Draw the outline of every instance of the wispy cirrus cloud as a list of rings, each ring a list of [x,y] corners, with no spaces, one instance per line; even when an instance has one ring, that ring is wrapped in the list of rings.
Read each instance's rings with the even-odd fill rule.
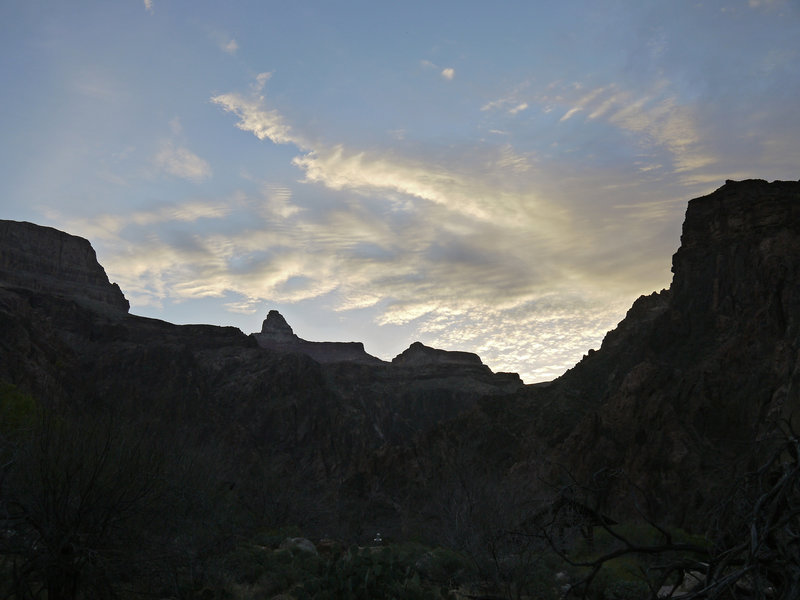
[[[784,4],[786,0],[748,0],[748,7],[753,8],[770,7],[779,5]]]
[[[198,156],[185,147],[177,145],[173,142],[168,140],[162,142],[153,160],[159,170],[173,176],[197,182],[204,181],[212,175],[212,169],[208,162]]]
[[[123,215],[102,214],[68,222],[70,230],[94,237],[105,266],[137,307],[209,297],[227,297],[229,310],[251,312],[264,309],[265,302],[280,303],[322,298],[337,311],[373,309],[375,321],[390,326],[413,325],[424,342],[450,348],[475,347],[494,369],[518,370],[503,353],[510,348],[523,353],[553,354],[546,362],[554,366],[522,374],[529,378],[545,379],[563,369],[564,356],[584,351],[565,338],[549,349],[544,346],[524,350],[534,336],[541,345],[558,338],[560,329],[580,324],[580,313],[592,312],[592,319],[580,325],[585,332],[577,342],[581,344],[615,319],[607,313],[607,299],[575,286],[575,272],[555,283],[553,275],[563,270],[551,244],[534,239],[526,232],[511,233],[501,226],[477,228],[470,217],[456,217],[441,205],[387,213],[380,201],[366,199],[315,212],[295,206],[289,190],[265,183],[258,195],[237,195],[205,202],[188,201]],[[232,230],[227,217],[235,213],[244,224]],[[524,312],[526,319],[512,321]],[[103,237],[93,236],[102,229]]]
[[[298,151],[293,163],[303,178],[288,184],[247,179],[252,190],[203,201],[191,199],[124,214],[101,214],[68,223],[70,230],[97,240],[104,264],[136,306],[178,303],[199,298],[223,298],[228,311],[248,313],[263,309],[266,303],[317,302],[343,314],[363,310],[378,326],[411,328],[419,340],[444,348],[475,348],[492,368],[521,371],[528,381],[547,379],[562,371],[618,321],[624,306],[643,284],[642,272],[655,270],[641,259],[625,262],[628,246],[635,244],[633,223],[662,216],[620,208],[613,217],[602,216],[601,200],[592,216],[578,216],[562,198],[597,193],[597,189],[552,193],[572,184],[557,173],[541,170],[534,155],[518,152],[509,141],[480,147],[468,155],[438,160],[422,151],[414,154],[380,148],[360,149],[313,140],[289,125],[281,113],[269,106],[263,92],[270,74],[260,75],[249,92],[217,95],[211,101],[236,119],[235,126],[266,142],[294,145]],[[337,201],[316,202],[319,190]],[[173,122],[173,138],[181,135],[180,122]],[[527,371],[519,366],[528,356],[532,366]],[[556,180],[547,192],[547,178]],[[609,227],[597,226],[605,217]],[[607,198],[619,197],[611,189]]]
[[[211,98],[211,102],[240,118],[235,127],[252,133],[261,140],[269,140],[277,144],[293,144],[302,149],[307,145],[301,138],[293,133],[277,110],[266,109],[264,101],[264,96],[256,93],[248,95],[237,93],[229,93],[215,96]],[[255,91],[260,92],[270,75],[262,72],[257,79],[257,86]]]
[[[293,132],[278,111],[267,107],[261,91],[268,76],[258,82],[256,93],[249,95],[233,93],[216,96],[211,101],[239,117],[236,127],[277,144],[292,144],[305,152],[294,159],[292,163],[305,173],[305,181],[320,184],[334,190],[350,189],[356,191],[382,190],[395,192],[435,203],[456,212],[478,220],[503,222],[513,227],[528,227],[552,235],[554,231],[563,228],[564,213],[554,206],[544,206],[544,201],[534,194],[498,189],[495,182],[487,184],[486,178],[473,176],[468,171],[397,155],[390,152],[377,153],[360,150],[348,150],[343,144],[329,145],[307,142],[303,136]],[[496,163],[517,172],[525,170],[525,159],[510,155],[508,148],[503,148],[502,159]]]
[[[510,96],[493,100],[482,105],[480,110],[485,112],[488,111],[501,110],[512,116],[522,112],[529,108],[529,103],[526,101],[519,98],[517,94],[513,94]]]
[[[660,148],[666,152],[672,164],[672,173],[688,175],[713,164],[716,159],[704,143],[696,110],[692,105],[681,102],[667,81],[661,80],[644,92],[637,93],[614,84],[598,86],[587,91],[581,85],[553,86],[556,93],[543,93],[538,98],[539,103],[551,109],[553,105],[560,105],[566,108],[559,120],[560,124],[581,114],[586,123],[603,121],[620,129],[637,135],[637,143],[641,149]]]

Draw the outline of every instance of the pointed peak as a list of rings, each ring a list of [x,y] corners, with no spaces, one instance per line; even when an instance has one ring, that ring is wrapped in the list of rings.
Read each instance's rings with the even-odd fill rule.
[[[274,310],[270,310],[265,320],[263,321],[261,333],[267,333],[288,335],[293,336],[293,331],[291,327],[284,318],[278,311],[273,309]]]

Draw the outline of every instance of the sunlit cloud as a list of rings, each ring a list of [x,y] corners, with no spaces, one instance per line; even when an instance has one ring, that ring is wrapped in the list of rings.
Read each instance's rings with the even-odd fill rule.
[[[334,190],[349,189],[366,193],[373,191],[393,191],[437,204],[452,212],[484,223],[489,222],[548,236],[555,236],[564,231],[566,215],[557,207],[548,204],[541,198],[532,193],[507,190],[492,184],[487,179],[448,167],[434,165],[407,157],[400,157],[389,154],[381,155],[346,150],[342,145],[316,150],[295,158],[293,163],[305,172],[307,182],[320,183]],[[515,155],[506,147],[496,164],[518,172],[527,170],[528,166],[524,158]]]
[[[714,164],[716,159],[705,147],[700,132],[700,128],[693,106],[679,102],[676,93],[671,93],[669,81],[657,81],[646,93],[635,94],[615,84],[600,86],[585,92],[579,84],[556,89],[558,95],[543,94],[539,99],[541,103],[549,106],[555,103],[563,103],[570,106],[558,122],[564,122],[573,118],[580,113],[586,114],[584,118],[587,122],[603,120],[623,130],[636,134],[640,147],[659,147],[667,151],[671,157],[673,173],[687,174]],[[581,94],[574,103],[566,104],[576,92]]]
[[[506,144],[500,148],[498,157],[494,164],[495,167],[502,170],[509,170],[518,173],[522,173],[530,170],[533,167],[527,157],[517,154],[511,144]]]
[[[426,69],[438,70],[441,77],[449,81],[454,79],[455,75],[455,69],[451,67],[441,67],[429,60],[424,59],[419,62],[421,66]]]
[[[219,3],[198,3],[191,19],[153,19],[155,6],[167,17],[168,4],[145,0],[143,20],[131,20],[124,3],[106,3],[88,19],[66,9],[57,14],[61,28],[52,29],[52,16],[15,3],[16,26],[7,38],[11,95],[3,129],[8,145],[3,207],[8,217],[30,220],[45,215],[47,224],[90,238],[111,278],[119,282],[134,307],[164,306],[150,316],[206,319],[239,326],[256,321],[239,316],[274,306],[356,325],[387,353],[402,350],[408,334],[434,346],[477,351],[492,368],[522,371],[528,380],[547,378],[570,366],[618,320],[636,296],[667,286],[687,199],[709,192],[729,178],[795,179],[799,157],[797,3],[773,0],[684,3],[680,11],[658,4],[597,9],[587,4],[536,10],[536,20],[524,19],[527,35],[510,35],[509,11],[465,11],[447,24],[447,35],[434,39],[415,27],[413,11],[395,11],[381,29],[387,44],[373,45],[376,13],[370,10],[329,27],[336,8],[284,2],[280,15],[263,7],[234,14]],[[431,6],[429,22],[445,22],[448,8]],[[52,53],[52,45],[24,43],[44,37],[73,52]],[[130,36],[94,35],[129,27]],[[60,77],[28,77],[31,71]],[[341,335],[357,334],[343,324]]]
[[[605,333],[616,326],[627,307],[626,303],[598,294],[566,294],[545,294],[513,308],[499,310],[491,307],[476,307],[472,310],[430,313],[422,316],[419,330],[424,343],[446,349],[471,348],[496,371],[518,372],[520,364],[529,365],[524,374],[526,382],[549,381],[563,372],[563,365],[574,363],[591,348],[597,348]],[[493,335],[486,335],[487,329]]]
[[[511,115],[515,115],[528,109],[529,105],[527,101],[523,101],[519,99],[516,93],[509,96],[500,98],[487,102],[481,106],[480,110],[485,112],[488,111],[502,110]]]
[[[255,186],[224,198],[190,199],[123,214],[100,214],[69,223],[70,230],[83,235],[105,232],[97,239],[107,269],[136,306],[155,306],[204,298],[220,298],[231,313],[249,314],[271,303],[317,301],[338,312],[367,311],[376,326],[411,328],[424,343],[452,349],[474,348],[493,369],[521,371],[528,381],[549,379],[571,364],[619,320],[625,307],[649,280],[641,274],[658,270],[640,257],[630,261],[629,248],[636,247],[637,224],[664,219],[671,204],[612,205],[619,192],[609,188],[606,201],[596,185],[564,192],[565,197],[592,194],[596,199],[595,213],[584,215],[529,184],[556,178],[560,189],[566,184],[558,174],[539,170],[536,155],[519,152],[510,141],[487,146],[461,160],[444,161],[380,148],[361,149],[309,140],[266,103],[263,93],[270,74],[259,75],[249,93],[218,94],[211,101],[236,117],[236,127],[270,143],[292,145],[298,149],[292,163],[303,175],[290,185],[246,179]],[[618,127],[659,136],[662,145],[689,135],[664,117],[673,107],[646,102],[624,114],[615,103],[604,115]],[[604,92],[592,99],[581,93],[587,114],[607,98]],[[319,205],[312,200],[319,189],[335,195],[338,201]],[[181,135],[180,121],[172,120],[173,136]],[[505,113],[521,103],[497,105]]]
[[[292,190],[265,182],[257,193],[163,205],[126,214],[102,214],[65,221],[69,229],[83,236],[103,229],[104,235],[95,239],[103,263],[131,301],[140,307],[204,298],[234,298],[225,304],[231,312],[252,313],[271,303],[322,299],[337,312],[370,309],[376,324],[413,327],[423,342],[452,349],[474,348],[493,369],[521,371],[529,381],[551,378],[592,345],[620,318],[619,297],[598,293],[598,289],[619,290],[613,279],[601,273],[602,287],[591,279],[596,264],[588,260],[582,267],[580,254],[591,255],[594,241],[568,238],[543,239],[526,230],[516,230],[492,223],[480,225],[469,215],[456,215],[444,205],[422,202],[405,211],[387,212],[383,202],[364,195],[317,212],[295,205]],[[521,369],[511,356],[531,356],[531,370]],[[232,228],[228,216],[236,214],[240,225]]]
[[[172,141],[164,141],[154,158],[154,162],[159,169],[173,176],[197,182],[202,181],[210,177],[212,172],[209,163],[184,147],[176,146]]]
[[[582,107],[578,106],[576,106],[567,111],[561,118],[560,120],[561,122],[565,121],[569,119],[575,114],[582,110]]]
[[[301,208],[291,202],[292,194],[291,189],[281,186],[270,186],[264,185],[263,192],[266,202],[265,207],[267,214],[274,215],[280,218],[285,219],[294,215],[302,210]]]
[[[393,191],[439,204],[453,211],[481,221],[503,222],[512,227],[527,227],[553,235],[562,227],[564,216],[555,206],[545,206],[542,200],[529,192],[521,194],[487,185],[484,178],[479,178],[459,170],[389,153],[378,154],[364,151],[350,151],[341,144],[330,146],[316,144],[313,148],[298,135],[294,134],[277,111],[266,107],[263,95],[247,97],[234,93],[213,97],[212,101],[241,118],[235,126],[263,140],[267,139],[275,143],[290,143],[307,152],[295,158],[292,163],[304,172],[306,182],[321,184],[333,190],[347,189],[365,192],[372,190]],[[525,160],[514,155],[504,148],[502,165],[517,171],[526,170]],[[264,82],[259,81],[259,91]]]
[[[267,139],[277,144],[284,144],[289,143],[294,144],[302,148],[305,144],[298,138],[292,134],[290,127],[284,123],[282,116],[275,110],[265,110],[263,96],[251,96],[247,97],[237,93],[230,93],[216,96],[211,99],[213,103],[218,105],[226,111],[236,115],[240,120],[236,125],[239,129],[253,133],[256,137],[262,140]],[[260,74],[258,80],[258,86],[262,87],[270,75]]]
[[[601,87],[590,91],[590,92],[579,99],[576,104],[572,107],[561,117],[560,121],[562,122],[567,120],[577,113],[584,110],[588,106],[607,89],[605,87]],[[579,84],[573,84],[572,89],[575,90],[581,90],[583,87]]]

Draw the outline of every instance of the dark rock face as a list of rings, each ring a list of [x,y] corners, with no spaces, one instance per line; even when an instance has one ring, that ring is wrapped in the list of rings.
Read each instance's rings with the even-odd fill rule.
[[[270,310],[262,325],[262,329],[260,333],[251,334],[261,347],[281,352],[305,354],[320,363],[352,362],[370,365],[379,365],[385,362],[365,352],[362,342],[320,342],[308,341],[298,337],[280,313],[275,310]]]
[[[123,414],[143,415],[179,429],[191,429],[229,458],[238,477],[255,468],[309,489],[297,494],[315,494],[315,504],[335,506],[340,482],[360,470],[370,454],[386,444],[401,444],[474,406],[482,396],[500,396],[523,386],[518,376],[494,374],[475,357],[470,368],[447,362],[424,369],[387,363],[367,354],[360,343],[312,342],[300,339],[277,311],[270,311],[259,334],[247,335],[235,328],[204,325],[178,325],[128,314],[127,305],[117,287],[110,284],[88,241],[50,229],[24,223],[2,222],[0,266],[0,380],[31,394],[45,405],[79,411],[110,405]]]
[[[561,377],[547,384],[525,387],[515,374],[492,373],[475,354],[437,350],[415,342],[389,364],[367,354],[361,344],[301,340],[278,312],[270,311],[260,332],[249,336],[234,328],[179,326],[127,314],[127,303],[105,275],[87,241],[31,224],[0,223],[0,378],[52,403],[117,403],[178,425],[198,429],[237,456],[282,457],[291,467],[281,477],[300,472],[326,493],[319,502],[343,507],[337,518],[397,531],[402,520],[425,522],[467,482],[485,491],[510,482],[559,481],[560,473],[588,483],[599,473],[611,473],[603,512],[622,523],[635,513],[627,494],[635,487],[647,494],[646,510],[661,522],[702,530],[702,508],[717,499],[743,467],[742,456],[776,419],[800,416],[800,182],[730,181],[712,194],[689,202],[680,247],[673,259],[674,279],[669,289],[639,298],[602,344]]]
[[[275,310],[270,310],[262,325],[262,329],[260,335],[265,339],[278,343],[293,342],[299,339],[294,333],[292,329],[281,314]]]
[[[742,468],[738,460],[778,418],[797,417],[800,403],[800,182],[749,181],[729,182],[712,194],[689,201],[680,247],[673,259],[673,281],[669,290],[638,299],[620,325],[607,335],[600,350],[587,357],[541,395],[550,403],[561,402],[576,410],[561,431],[563,442],[555,440],[554,458],[585,479],[605,467],[623,471],[638,488],[650,491],[655,510],[678,524],[702,526],[692,520],[693,509],[717,497]],[[621,484],[616,491],[620,499],[625,491]]]
[[[414,342],[410,347],[392,360],[392,363],[401,366],[420,366],[441,365],[445,364],[488,369],[477,355],[473,353],[456,351],[446,351],[426,346],[419,342]]]
[[[427,498],[439,493],[440,482],[449,476],[441,457],[458,456],[459,474],[490,473],[504,481],[534,486],[544,480],[557,487],[580,483],[602,492],[606,513],[620,522],[637,518],[638,509],[631,501],[633,489],[646,496],[639,506],[659,522],[704,531],[704,511],[725,496],[736,477],[753,466],[746,464],[759,438],[778,418],[793,418],[797,428],[800,411],[800,182],[730,181],[712,194],[689,202],[680,248],[673,258],[674,281],[669,289],[637,299],[617,328],[607,334],[600,349],[589,353],[574,367],[551,383],[523,387],[512,395],[485,401],[420,438],[413,449],[380,455],[369,469],[384,476],[391,469],[395,483],[388,495],[398,499],[407,489],[422,489],[411,512],[424,512]]]
[[[87,301],[104,308],[127,312],[130,306],[118,286],[110,283],[104,270],[97,261],[95,252],[87,240],[61,232],[55,229],[24,222],[0,220],[0,283],[25,287],[36,291],[41,290]]]

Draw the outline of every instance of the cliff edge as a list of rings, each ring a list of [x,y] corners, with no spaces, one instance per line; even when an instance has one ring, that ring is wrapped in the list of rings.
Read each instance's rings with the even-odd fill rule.
[[[88,240],[50,228],[26,222],[0,220],[0,285],[21,287],[35,291],[60,295],[92,304],[97,308],[128,312],[129,303],[116,283],[110,283],[103,267],[99,264],[94,250]]]

